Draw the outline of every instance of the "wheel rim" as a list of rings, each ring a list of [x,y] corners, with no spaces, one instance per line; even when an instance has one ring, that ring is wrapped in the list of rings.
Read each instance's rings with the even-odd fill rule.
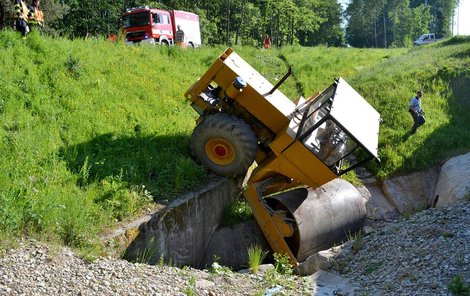
[[[222,138],[212,138],[206,143],[205,148],[206,154],[211,161],[219,165],[227,165],[231,163],[235,158],[235,151],[233,145],[224,139]]]

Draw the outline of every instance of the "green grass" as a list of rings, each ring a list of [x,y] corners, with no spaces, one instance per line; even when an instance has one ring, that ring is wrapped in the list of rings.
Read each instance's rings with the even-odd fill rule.
[[[421,47],[412,49],[406,54],[376,65],[366,72],[354,76],[350,83],[382,114],[383,122],[381,126],[379,153],[383,162],[373,167],[373,171],[382,179],[388,178],[394,175],[423,170],[441,163],[449,157],[467,152],[470,147],[469,116],[470,102],[467,95],[470,90],[470,72],[468,66],[470,62],[470,38],[465,38],[462,42]],[[418,131],[415,135],[410,135],[409,131],[412,125],[411,116],[406,112],[409,101],[416,91],[420,89],[424,91],[423,108],[426,112],[427,122]]]
[[[80,247],[92,241],[103,228],[136,212],[146,203],[171,199],[206,180],[206,172],[191,160],[189,149],[189,138],[196,116],[185,101],[184,91],[207,66],[206,57],[214,58],[213,49],[201,49],[198,54],[201,59],[193,60],[190,52],[171,48],[124,47],[93,39],[72,41],[31,35],[23,40],[15,32],[3,31],[0,35],[1,60],[0,75],[0,168],[0,231],[4,235],[20,233],[37,234],[48,239],[56,239],[68,245]]]
[[[197,115],[185,100],[184,92],[212,63],[223,51],[225,47],[204,47],[188,51],[177,47],[127,47],[98,39],[70,40],[31,34],[24,40],[15,32],[7,30],[0,33],[0,237],[33,236],[88,250],[103,229],[138,212],[144,205],[154,201],[164,203],[207,181],[207,172],[192,160],[189,149],[189,140]],[[371,164],[369,168],[382,178],[423,169],[438,164],[450,156],[468,151],[470,144],[468,108],[470,43],[468,37],[434,45],[410,49],[342,49],[322,47],[311,48],[289,47],[267,51],[249,47],[236,47],[236,51],[271,82],[276,83],[292,65],[294,75],[280,88],[293,100],[302,95],[307,97],[329,85],[334,77],[342,76],[381,112],[384,121],[381,128],[379,153],[382,159],[381,165]],[[424,105],[428,121],[415,135],[408,137],[405,132],[411,127],[411,118],[406,111],[409,100],[416,89],[424,89]]]
[[[253,273],[257,273],[259,269],[259,267],[263,262],[265,258],[268,253],[267,251],[263,251],[261,247],[257,245],[252,245],[248,248],[247,252],[248,256],[248,262],[247,262],[250,269]]]

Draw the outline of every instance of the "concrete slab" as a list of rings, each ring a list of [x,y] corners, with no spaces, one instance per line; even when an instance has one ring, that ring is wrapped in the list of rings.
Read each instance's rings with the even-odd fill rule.
[[[311,276],[313,288],[312,295],[316,296],[339,295],[348,295],[352,296],[360,290],[357,286],[353,285],[350,281],[342,277],[330,272],[320,270]]]
[[[402,213],[411,213],[428,208],[434,198],[432,195],[438,178],[439,172],[438,168],[434,168],[426,171],[414,173],[410,175],[398,177],[385,181],[382,188],[383,193],[392,204]]]

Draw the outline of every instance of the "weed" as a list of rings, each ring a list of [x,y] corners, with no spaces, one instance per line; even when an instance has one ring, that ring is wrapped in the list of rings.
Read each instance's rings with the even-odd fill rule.
[[[276,269],[268,269],[263,275],[263,280],[264,286],[269,287],[274,287],[278,285],[286,288],[291,289],[295,288],[295,283],[290,275],[281,274],[276,271]]]
[[[177,160],[176,165],[175,179],[174,182],[175,190],[178,191],[191,188],[192,183],[188,183],[188,178],[192,178],[194,176],[198,174],[199,169],[195,166],[195,162],[190,158],[186,157],[182,157]]]
[[[404,219],[409,219],[415,214],[419,212],[421,212],[429,208],[428,204],[425,202],[426,203],[421,203],[416,206],[413,208],[409,209],[405,209],[402,215]]]
[[[72,75],[72,77],[76,79],[82,76],[83,74],[83,70],[80,64],[79,58],[76,58],[71,55],[69,55],[67,60],[66,63],[66,68],[68,72]]]
[[[470,188],[468,187],[466,187],[465,191],[464,200],[466,201],[470,201]]]
[[[371,274],[379,269],[382,264],[381,262],[369,262],[365,268],[364,273],[367,274]]]
[[[457,266],[460,268],[464,267],[465,265],[465,257],[461,254],[459,254],[456,259]]]
[[[211,273],[216,274],[223,274],[223,275],[232,273],[232,271],[229,267],[223,266],[219,263],[220,259],[220,257],[216,255],[214,255],[213,260],[213,262],[209,270]]]
[[[196,280],[194,276],[195,275],[190,275],[190,277],[188,283],[188,284],[185,290],[185,294],[188,296],[195,296],[197,295],[196,290]]]
[[[15,237],[8,233],[2,233],[0,237],[0,258],[2,258],[6,250],[18,248],[19,244],[18,239],[18,237]]]
[[[347,181],[353,185],[357,187],[359,187],[363,185],[363,183],[359,178],[356,173],[357,172],[351,171],[350,172],[346,174],[341,176],[341,179],[343,179]]]
[[[149,263],[151,259],[152,258],[153,258],[155,254],[155,250],[153,248],[147,247],[142,250],[143,251],[138,251],[135,257],[132,261],[138,263]],[[162,258],[164,257],[160,257],[160,261]]]
[[[278,273],[284,275],[292,275],[293,271],[289,258],[290,257],[286,255],[288,254],[284,254],[274,253],[274,270]]]
[[[465,296],[470,295],[470,284],[466,283],[461,275],[455,275],[448,284],[447,287],[452,294],[458,296]]]
[[[248,248],[247,253],[248,251],[248,265],[251,270],[253,273],[257,273],[260,265],[261,265],[264,260],[264,259],[268,253],[267,251],[263,251],[261,247],[257,245],[253,245]]]
[[[394,284],[391,282],[386,282],[384,286],[385,290],[388,291],[392,291],[393,287],[394,289]]]
[[[85,160],[78,174],[79,174],[79,178],[78,182],[80,186],[82,186],[88,183],[88,181],[90,174],[90,172],[89,157],[87,156],[86,155]]]
[[[224,226],[229,226],[243,221],[247,221],[253,217],[252,211],[247,202],[244,198],[237,198],[225,209],[223,218],[223,222],[222,222]]]
[[[80,256],[84,261],[88,263],[92,263],[96,261],[98,257],[93,253],[82,253]]]
[[[159,261],[158,262],[158,266],[163,267],[165,263],[164,258],[163,254],[162,256],[161,254]]]
[[[343,260],[334,260],[333,263],[333,268],[340,273],[344,273],[347,266],[347,261]]]
[[[452,238],[456,235],[454,233],[448,232],[443,232],[442,235],[442,237],[447,238]]]
[[[353,254],[357,254],[362,248],[363,244],[363,233],[362,231],[357,233],[356,232],[353,236],[350,232],[347,237],[349,241],[353,241],[352,246],[351,246]]]

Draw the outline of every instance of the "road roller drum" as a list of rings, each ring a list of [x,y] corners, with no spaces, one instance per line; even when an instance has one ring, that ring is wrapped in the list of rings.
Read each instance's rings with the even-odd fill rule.
[[[299,262],[303,261],[309,256],[321,250],[327,249],[334,245],[346,240],[347,237],[361,229],[365,221],[366,215],[366,209],[364,200],[357,189],[349,183],[340,179],[336,179],[316,189],[308,188],[300,188],[273,195],[266,199],[267,204],[275,211],[287,211],[287,217],[291,217],[294,225],[294,234],[286,239],[288,245]]]

